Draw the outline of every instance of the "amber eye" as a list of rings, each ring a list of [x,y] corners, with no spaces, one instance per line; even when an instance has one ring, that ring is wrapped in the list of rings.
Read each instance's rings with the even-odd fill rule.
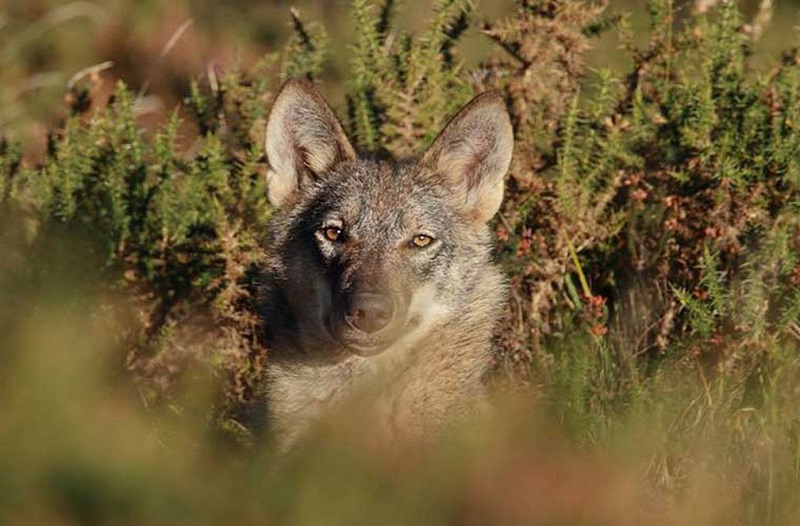
[[[335,226],[324,227],[323,233],[326,239],[330,241],[339,241],[342,237],[343,232],[342,228]]]
[[[433,237],[423,234],[415,235],[412,241],[413,246],[419,248],[423,248],[429,246],[433,241]]]

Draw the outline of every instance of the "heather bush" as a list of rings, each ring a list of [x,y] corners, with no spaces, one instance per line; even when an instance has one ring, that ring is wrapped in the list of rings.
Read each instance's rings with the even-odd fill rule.
[[[561,466],[574,480],[601,472],[609,456],[626,474],[631,463],[657,495],[658,518],[666,523],[784,524],[797,515],[791,497],[800,487],[797,396],[800,283],[800,57],[792,46],[767,69],[755,69],[750,60],[766,18],[748,22],[733,2],[719,2],[677,22],[672,1],[655,0],[650,3],[651,28],[644,46],[636,44],[626,17],[592,1],[518,0],[516,13],[503,20],[484,20],[472,0],[435,0],[428,28],[414,35],[395,22],[395,1],[352,1],[350,16],[359,30],[351,42],[345,104],[338,112],[361,151],[402,156],[421,151],[452,113],[479,90],[499,89],[511,110],[517,140],[503,208],[496,221],[497,254],[512,284],[506,318],[496,337],[497,380],[509,380],[527,398],[538,400],[546,416],[510,409],[515,423],[507,437],[436,448],[430,464],[446,472],[447,458],[475,458],[476,444],[509,449],[545,467],[519,476],[558,476],[541,451],[552,439],[565,457],[578,456],[590,467]],[[44,159],[25,163],[21,148],[8,140],[0,143],[0,340],[10,368],[32,349],[29,325],[54,309],[102,341],[74,343],[74,349],[99,349],[116,383],[130,387],[153,418],[197,416],[205,428],[240,445],[257,443],[252,412],[267,354],[254,304],[259,264],[264,257],[261,233],[270,213],[265,191],[264,118],[280,81],[288,76],[326,77],[329,35],[294,10],[289,13],[294,33],[282,52],[267,56],[246,71],[232,71],[193,83],[184,105],[153,133],[136,121],[140,97],[120,84],[108,101],[96,98],[102,74],[80,80],[68,94],[68,117],[50,133]],[[384,471],[331,445],[316,456],[292,459],[265,482],[275,498],[262,506],[233,511],[195,496],[209,490],[192,483],[193,501],[182,501],[174,487],[154,506],[174,510],[214,508],[220,516],[315,522],[332,504],[313,491],[287,496],[280,475],[301,484],[323,477],[319,487],[335,486],[327,470],[358,473],[348,503],[370,494],[376,510],[406,524],[427,513],[431,523],[468,522],[466,514],[512,522],[526,512],[476,482],[442,482],[424,468],[405,479],[396,465]],[[623,74],[587,68],[586,53],[602,34],[615,34],[630,69]],[[473,69],[459,61],[459,43],[468,29],[478,29],[494,47],[490,57]],[[623,491],[625,505],[579,518],[623,524],[632,517],[621,510],[644,497]],[[240,465],[221,479],[226,489],[257,499],[236,477],[259,477]],[[514,479],[509,459],[495,453],[499,480]],[[96,498],[102,523],[107,503],[120,498],[114,487]],[[152,518],[143,503],[127,500],[134,517]],[[372,495],[374,482],[399,491],[394,497]],[[556,506],[551,523],[579,520]],[[176,464],[175,473],[194,476],[187,457]],[[304,499],[313,504],[315,513],[293,515]],[[136,413],[132,434],[146,435],[145,427]],[[586,498],[592,489],[576,483],[573,494]],[[696,491],[720,503],[705,507]],[[481,494],[474,508],[463,494]],[[463,471],[478,481],[474,464]],[[103,486],[89,476],[87,487]]]

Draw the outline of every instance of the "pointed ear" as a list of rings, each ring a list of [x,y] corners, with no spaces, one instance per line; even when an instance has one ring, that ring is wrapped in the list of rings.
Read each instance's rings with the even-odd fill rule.
[[[266,153],[270,168],[268,176],[269,200],[276,208],[284,203],[305,182],[321,177],[336,164],[345,160],[355,159],[356,153],[346,137],[342,126],[331,109],[309,81],[302,79],[290,79],[282,86],[270,111],[266,131]]]
[[[425,153],[420,162],[443,177],[464,200],[467,208],[477,221],[486,222],[497,212],[502,202],[504,177],[511,160],[513,148],[513,130],[508,113],[502,98],[497,92],[487,92],[477,96],[460,111],[448,124]]]

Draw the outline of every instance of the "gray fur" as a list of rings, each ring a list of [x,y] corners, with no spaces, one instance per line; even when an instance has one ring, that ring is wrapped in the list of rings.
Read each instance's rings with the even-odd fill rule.
[[[356,157],[335,116],[309,83],[292,79],[284,86],[269,117],[267,145],[272,181],[281,188],[270,196],[277,208],[269,227],[269,260],[264,271],[261,305],[270,345],[267,378],[268,425],[284,449],[329,408],[333,408],[357,392],[371,397],[375,428],[387,438],[428,436],[450,420],[469,413],[483,402],[485,374],[490,364],[490,339],[506,295],[504,279],[491,260],[491,236],[486,223],[499,208],[503,178],[511,158],[512,136],[510,121],[501,98],[493,93],[478,96],[458,114],[419,159],[388,161]],[[362,291],[377,292],[394,306],[386,326],[375,332],[359,331],[345,321],[345,313],[353,313],[353,298]],[[416,235],[428,236],[434,240],[422,249],[413,244]],[[327,237],[327,227],[343,232],[335,242]]]

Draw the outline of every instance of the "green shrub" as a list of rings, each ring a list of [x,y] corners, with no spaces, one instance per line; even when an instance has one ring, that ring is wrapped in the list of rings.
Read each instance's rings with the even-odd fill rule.
[[[677,24],[669,0],[651,2],[651,33],[643,50],[635,46],[626,20],[591,1],[519,0],[516,14],[504,20],[482,21],[472,1],[436,0],[428,28],[414,36],[394,22],[395,2],[355,1],[350,15],[360,30],[352,42],[345,123],[356,144],[365,152],[408,155],[421,150],[454,111],[479,90],[499,89],[511,110],[517,142],[503,209],[496,222],[499,257],[511,280],[510,306],[496,343],[499,369],[537,389],[564,436],[584,447],[625,445],[638,424],[651,424],[658,438],[648,469],[655,485],[679,492],[692,488],[693,464],[700,457],[724,478],[734,477],[749,523],[779,523],[794,511],[784,497],[800,487],[799,416],[793,400],[797,390],[800,286],[800,56],[792,48],[767,71],[753,69],[748,61],[756,44],[738,8],[731,1]],[[123,368],[147,406],[166,406],[180,413],[192,408],[187,393],[194,381],[220,383],[210,410],[196,409],[218,429],[247,441],[244,413],[257,390],[266,356],[254,303],[258,267],[264,256],[260,233],[270,213],[264,190],[263,120],[281,76],[303,75],[315,79],[326,73],[326,33],[291,11],[294,34],[283,53],[266,57],[248,72],[228,72],[206,85],[193,84],[183,112],[173,114],[156,134],[144,131],[136,120],[137,97],[120,84],[108,104],[87,105],[86,87],[75,87],[69,118],[50,134],[48,151],[41,163],[23,163],[21,149],[5,141],[0,148],[0,248],[0,312],[1,344],[10,348],[23,339],[16,329],[46,298],[63,297],[109,321]],[[615,29],[632,68],[626,75],[587,70],[585,56],[597,36]],[[460,37],[478,26],[495,48],[486,61],[470,71],[457,59]]]

